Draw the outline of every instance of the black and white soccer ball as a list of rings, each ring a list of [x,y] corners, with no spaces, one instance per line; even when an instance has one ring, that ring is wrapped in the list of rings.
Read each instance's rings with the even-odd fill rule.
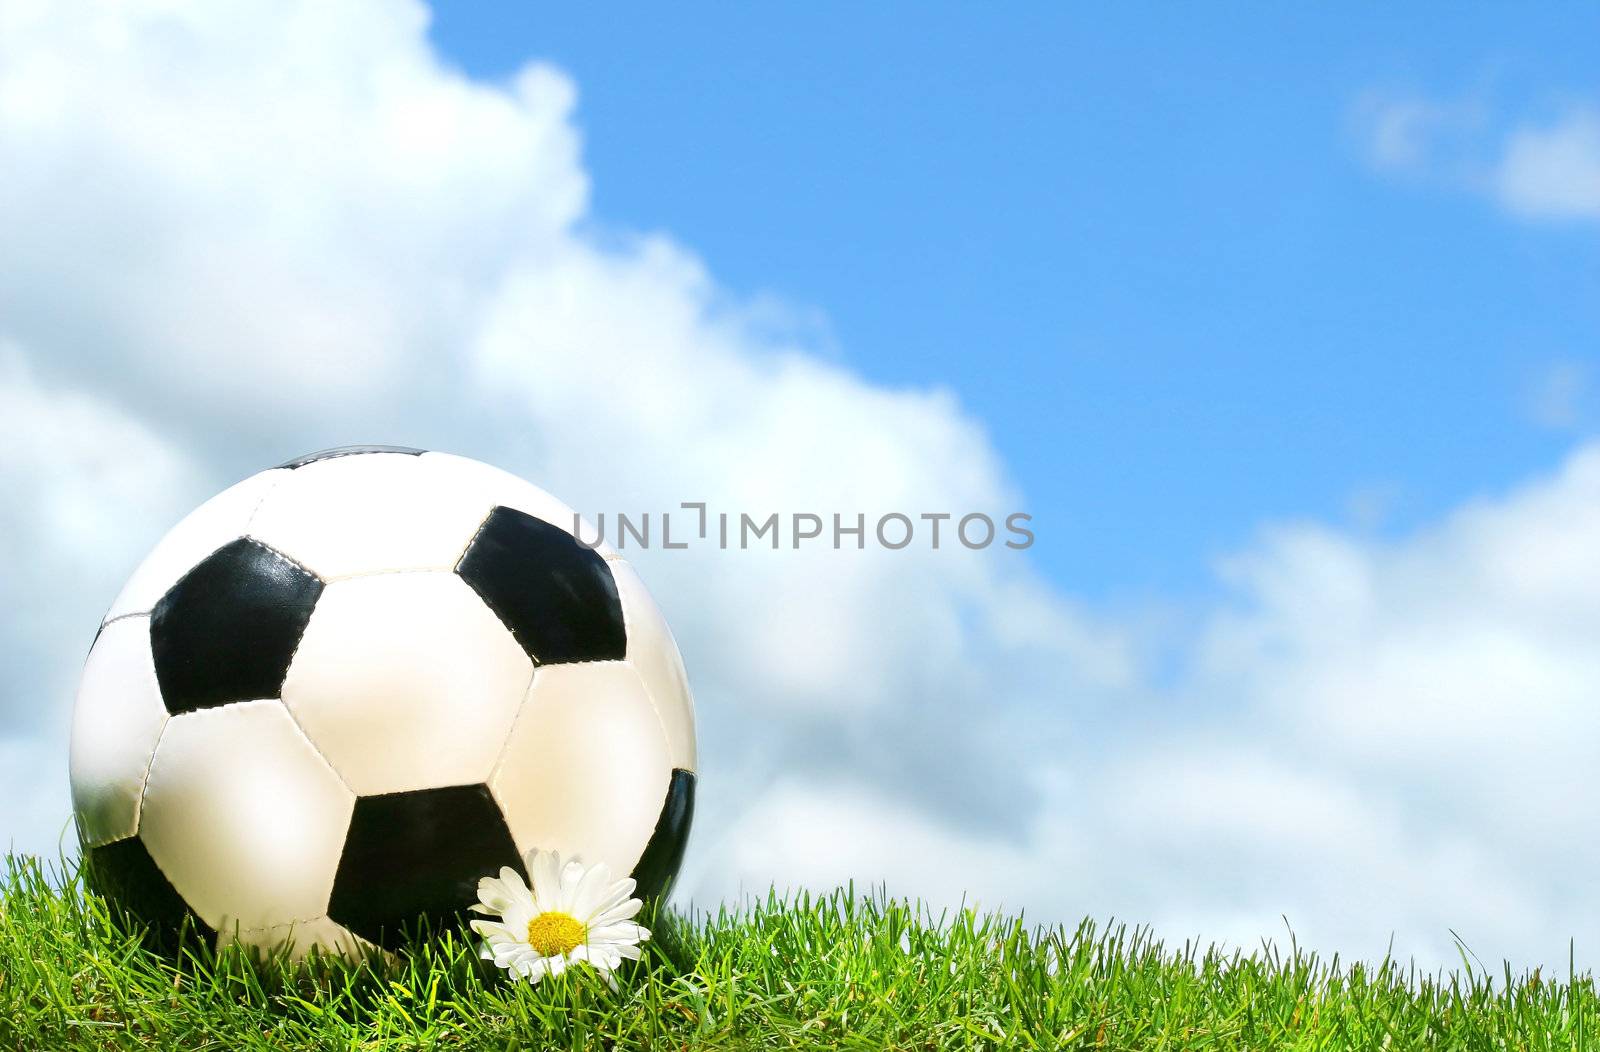
[[[306,456],[248,478],[205,503],[160,541],[112,604],[87,659],[75,707],[70,768],[76,819],[90,883],[164,937],[184,925],[264,949],[325,950],[350,956],[397,944],[420,924],[452,923],[476,897],[476,882],[533,849],[553,849],[633,875],[644,898],[665,895],[680,865],[692,815],[696,764],[692,702],[677,644],[635,570],[608,547],[579,543],[573,510],[516,476],[464,457],[392,447],[348,447]]]

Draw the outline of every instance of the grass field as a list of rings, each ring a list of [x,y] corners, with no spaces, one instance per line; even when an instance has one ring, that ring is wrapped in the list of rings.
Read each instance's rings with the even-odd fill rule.
[[[80,890],[76,877],[26,858],[8,858],[0,900],[0,1049],[696,1049],[700,1048],[997,1049],[1360,1049],[1567,1050],[1599,1047],[1596,989],[1590,977],[1484,976],[1475,967],[1441,979],[1393,965],[1344,967],[1295,950],[1225,955],[1191,946],[1164,946],[1145,931],[1029,928],[1018,918],[958,912],[933,916],[904,902],[842,890],[823,897],[770,898],[739,913],[656,916],[650,951],[614,994],[587,972],[527,988],[484,973],[472,947],[446,935],[380,966],[319,962],[296,970],[279,961],[255,963],[236,950],[169,961],[151,955],[115,923],[101,900]]]

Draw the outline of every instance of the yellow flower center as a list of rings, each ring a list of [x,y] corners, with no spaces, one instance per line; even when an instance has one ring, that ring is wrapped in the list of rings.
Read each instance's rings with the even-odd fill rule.
[[[528,944],[543,956],[554,956],[567,953],[583,943],[587,934],[586,927],[570,915],[557,911],[547,911],[533,918],[528,925]]]

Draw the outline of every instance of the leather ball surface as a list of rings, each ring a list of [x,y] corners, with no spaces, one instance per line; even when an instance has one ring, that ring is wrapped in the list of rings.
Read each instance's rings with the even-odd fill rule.
[[[346,955],[398,946],[419,921],[451,924],[476,897],[476,882],[534,849],[554,849],[635,877],[644,898],[665,895],[680,865],[692,815],[696,768],[692,702],[680,655],[667,625],[634,569],[586,528],[578,540],[574,512],[537,487],[483,463],[448,454],[390,447],[347,447],[303,457],[246,479],[200,506],[158,543],[113,603],[88,655],[74,709],[70,769],[76,821],[90,884],[166,939],[187,922],[210,938],[302,954],[314,947]]]

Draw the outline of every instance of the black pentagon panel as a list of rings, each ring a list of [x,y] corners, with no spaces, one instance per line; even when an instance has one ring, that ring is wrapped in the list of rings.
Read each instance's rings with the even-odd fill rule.
[[[155,669],[166,709],[174,715],[236,702],[277,697],[290,662],[323,587],[322,582],[303,567],[257,541],[243,537],[223,546],[188,572],[158,602],[151,613],[150,632]]]
[[[665,800],[653,833],[632,874],[637,886],[635,894],[641,899],[666,898],[682,862],[692,822],[696,778],[693,772],[674,768]]]
[[[298,468],[315,462],[347,456],[374,453],[386,453],[408,455],[420,455],[427,451],[410,447],[383,445],[352,445],[326,449],[307,454],[284,462],[276,467],[288,469]]]
[[[84,850],[83,873],[88,886],[145,928],[144,937],[147,944],[160,953],[175,955],[185,937],[212,947],[217,933],[197,917],[161,871],[139,838],[135,836]]]
[[[357,800],[332,891],[328,916],[362,937],[388,949],[398,949],[419,926],[431,931],[462,924],[470,915],[466,908],[476,901],[478,880],[508,866],[528,879],[504,818],[486,786],[478,784],[361,797]]]
[[[623,613],[615,580],[603,557],[558,527],[521,511],[501,506],[493,509],[457,564],[457,572],[501,619],[532,659],[540,664],[623,659],[627,651]]]

